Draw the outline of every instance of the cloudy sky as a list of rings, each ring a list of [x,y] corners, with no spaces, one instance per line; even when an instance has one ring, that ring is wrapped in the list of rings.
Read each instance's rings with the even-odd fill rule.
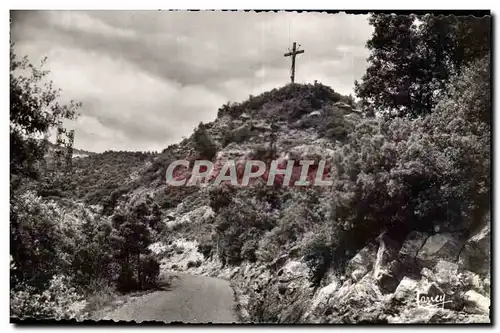
[[[296,82],[311,82],[317,80],[344,94],[352,93],[353,82],[364,73],[368,53],[364,46],[372,31],[366,15],[282,12],[278,13],[130,11],[35,11],[12,13],[11,32],[17,54],[27,56],[36,64],[44,55],[48,57],[47,68],[56,87],[61,88],[63,101],[78,100],[83,103],[80,119],[68,126],[75,129],[75,147],[100,152],[107,150],[160,150],[190,134],[198,122],[214,121],[219,107],[228,101],[238,102],[289,82],[291,60],[282,56],[295,40],[306,51],[297,58]]]

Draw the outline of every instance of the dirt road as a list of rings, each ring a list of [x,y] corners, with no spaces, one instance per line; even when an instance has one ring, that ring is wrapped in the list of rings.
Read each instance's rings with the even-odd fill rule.
[[[137,321],[135,322],[150,321],[197,323],[232,323],[238,321],[234,310],[234,303],[233,292],[228,281],[210,277],[181,274],[176,273],[169,291],[158,291],[136,298],[107,314],[103,319],[110,320]]]

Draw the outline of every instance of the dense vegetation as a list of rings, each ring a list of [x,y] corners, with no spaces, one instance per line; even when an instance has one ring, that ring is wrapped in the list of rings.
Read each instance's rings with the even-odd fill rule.
[[[10,145],[11,154],[10,190],[11,316],[46,318],[70,318],[81,310],[79,303],[84,297],[106,289],[111,290],[115,287],[123,291],[155,287],[160,266],[147,247],[161,231],[161,210],[151,200],[115,211],[111,220],[98,209],[82,204],[77,204],[73,199],[82,198],[87,202],[102,204],[130,176],[131,164],[139,165],[151,155],[140,153],[108,153],[96,155],[73,162],[72,155],[73,132],[65,130],[62,125],[64,120],[76,119],[79,102],[61,106],[58,101],[58,91],[53,89],[51,83],[41,84],[48,73],[30,64],[26,58],[18,60],[11,48],[10,96],[11,100]],[[57,150],[49,164],[45,159],[47,145],[43,137],[47,137],[53,129],[58,131]]]
[[[35,87],[43,73],[11,57],[12,67],[32,68],[32,76],[20,80],[11,74],[11,271],[13,314],[56,316],[65,306],[106,285],[123,291],[153,287],[159,271],[158,262],[147,248],[154,240],[170,238],[162,227],[162,210],[174,208],[182,202],[181,214],[207,203],[216,215],[204,225],[182,226],[191,237],[199,241],[199,251],[207,258],[218,258],[225,265],[239,265],[245,261],[269,264],[284,254],[292,258],[303,258],[310,267],[312,285],[319,287],[328,269],[332,267],[342,273],[346,262],[363,246],[385,230],[395,241],[402,241],[411,230],[470,232],[490,209],[491,86],[489,36],[489,19],[424,16],[417,25],[414,16],[375,15],[369,20],[376,30],[367,45],[371,52],[367,72],[356,86],[357,97],[363,100],[366,117],[355,122],[346,120],[337,103],[355,104],[351,97],[346,97],[319,83],[287,85],[239,103],[229,103],[219,108],[218,119],[229,118],[229,123],[241,121],[243,114],[271,125],[269,140],[253,150],[252,158],[270,161],[285,149],[277,144],[280,131],[315,131],[316,136],[330,142],[335,149],[329,160],[334,185],[330,187],[285,188],[279,185],[240,188],[227,185],[200,191],[197,187],[162,187],[167,166],[174,160],[203,158],[213,160],[222,148],[246,143],[263,131],[250,123],[218,133],[213,129],[214,123],[200,124],[189,139],[166,148],[161,154],[108,152],[77,160],[46,175],[42,173],[43,150],[35,136],[61,126],[63,119],[74,119],[78,104],[56,105],[57,95],[50,86],[42,91]],[[151,197],[133,203],[122,200],[139,188],[152,189]],[[77,199],[81,204],[67,203],[63,198]]]
[[[490,54],[491,30],[491,18],[487,16],[480,18],[471,16],[399,15],[384,15],[372,15],[369,22],[374,28],[373,36],[367,43],[367,48],[371,51],[368,68],[360,83],[356,83],[356,93],[364,102],[380,112],[410,116],[430,114],[446,92],[447,85],[453,77],[460,74],[466,66]]]
[[[223,262],[236,265],[244,261],[270,261],[286,253],[299,257],[303,255],[310,265],[312,274],[311,281],[317,286],[327,269],[332,265],[341,272],[345,263],[358,250],[384,230],[396,240],[402,241],[411,230],[433,232],[437,230],[471,232],[490,208],[490,148],[491,140],[490,59],[487,53],[487,45],[478,45],[475,39],[469,51],[464,43],[457,47],[470,56],[447,64],[449,75],[445,78],[430,75],[443,85],[439,100],[427,105],[425,112],[420,109],[424,105],[407,105],[409,111],[396,118],[386,117],[366,118],[345,134],[345,144],[336,150],[334,160],[334,187],[308,192],[279,188],[245,189],[218,188],[212,193],[211,206],[217,213],[213,240],[204,239],[199,249],[210,256],[216,242],[219,256]],[[397,51],[412,53],[421,50],[388,41],[381,43],[377,27],[371,43],[380,43],[380,49],[393,55]],[[372,24],[400,26],[401,17],[372,17]],[[251,100],[241,104],[223,108],[220,112],[233,115],[251,105]],[[261,107],[270,95],[277,99],[288,90],[270,92],[256,99]],[[376,83],[369,81],[383,94],[391,89],[384,88],[390,81]],[[489,21],[473,21],[471,30],[478,29]],[[373,100],[378,109],[390,110],[390,106]],[[366,77],[374,75],[373,68],[369,68]],[[429,87],[421,84],[421,94]],[[293,96],[288,101],[304,101]],[[296,86],[296,92],[307,87]],[[462,27],[469,20],[459,22]]]

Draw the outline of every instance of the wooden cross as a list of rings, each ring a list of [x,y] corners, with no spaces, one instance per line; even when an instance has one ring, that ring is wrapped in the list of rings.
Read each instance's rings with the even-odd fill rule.
[[[294,42],[292,51],[289,50],[290,52],[284,54],[285,57],[291,56],[292,60],[291,75],[291,82],[294,83],[295,73],[295,61],[296,55],[303,53],[304,53],[304,50],[298,50],[296,47],[296,42]]]

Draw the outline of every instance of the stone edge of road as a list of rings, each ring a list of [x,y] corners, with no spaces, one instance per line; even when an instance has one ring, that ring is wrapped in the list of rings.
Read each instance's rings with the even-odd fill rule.
[[[245,296],[241,290],[237,285],[235,281],[229,280],[228,281],[233,291],[234,302],[233,309],[238,320],[238,324],[240,324],[251,323],[249,314],[246,308],[246,302],[244,302],[244,300]]]

